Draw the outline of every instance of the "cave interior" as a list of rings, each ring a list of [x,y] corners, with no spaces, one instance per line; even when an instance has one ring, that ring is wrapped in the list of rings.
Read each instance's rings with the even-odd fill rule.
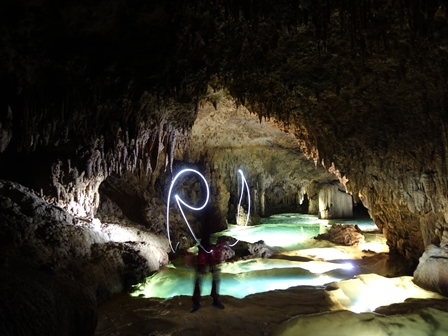
[[[195,320],[190,318],[188,294],[168,299],[132,298],[127,294],[135,286],[173,262],[196,243],[178,206],[167,207],[167,197],[174,175],[183,169],[195,169],[202,173],[210,190],[209,204],[216,216],[209,226],[216,234],[242,222],[255,227],[268,217],[286,213],[312,215],[319,219],[369,218],[385,240],[388,251],[380,254],[389,271],[381,275],[387,278],[401,277],[405,288],[416,286],[435,295],[377,309],[375,317],[413,327],[423,326],[446,333],[448,283],[448,133],[448,2],[444,0],[314,0],[253,1],[249,0],[142,0],[82,1],[21,0],[0,2],[0,329],[3,335],[187,335],[192,334],[271,335],[308,334],[319,335],[320,315],[335,317],[325,328],[341,328],[343,319],[354,324],[373,316],[351,314],[347,308],[328,304],[331,290],[343,292],[344,284],[329,288],[305,286],[240,298],[225,296],[228,303],[219,328],[212,322],[218,312],[206,311]],[[197,175],[186,173],[172,190],[194,206],[205,200],[205,185]],[[199,235],[204,226],[200,212],[185,212],[192,231]],[[238,170],[244,171],[246,190]],[[244,313],[246,319],[236,320],[234,316]],[[174,253],[169,244],[178,244]],[[272,314],[262,313],[273,306]]]

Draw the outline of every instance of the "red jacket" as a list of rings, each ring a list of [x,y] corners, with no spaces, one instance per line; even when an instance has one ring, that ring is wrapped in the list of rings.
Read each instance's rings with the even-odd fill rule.
[[[221,243],[216,244],[208,246],[204,246],[204,248],[208,251],[206,252],[200,247],[199,246],[198,259],[198,264],[202,265],[206,265],[215,266],[221,263],[224,259],[224,255],[225,245]]]

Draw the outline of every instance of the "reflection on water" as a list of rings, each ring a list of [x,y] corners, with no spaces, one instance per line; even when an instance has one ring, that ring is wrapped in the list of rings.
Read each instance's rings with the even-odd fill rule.
[[[269,259],[254,259],[223,263],[220,290],[221,294],[242,298],[250,294],[302,285],[310,285],[319,286],[335,281],[351,278],[362,270],[352,265],[349,259],[362,259],[362,254],[359,247],[338,247],[334,244],[326,241],[315,240],[314,237],[330,228],[331,222],[346,224],[356,224],[364,231],[374,231],[376,227],[373,221],[366,219],[358,220],[342,220],[332,221],[319,219],[314,215],[292,214],[288,213],[263,219],[261,225],[245,227],[230,225],[228,230],[218,233],[252,243],[262,240],[268,245],[273,247],[280,252],[277,256]],[[136,286],[136,291],[131,295],[138,296],[168,298],[178,295],[191,295],[193,290],[194,269],[185,267],[182,263],[178,267],[179,261],[162,268],[143,284]],[[303,251],[322,251],[333,251],[325,258],[310,255],[306,257],[316,260],[306,262],[295,259]],[[380,233],[369,233],[366,237],[366,244],[375,242],[384,248],[385,239]],[[211,275],[207,275],[203,282],[203,295],[207,295],[210,291]]]
[[[228,230],[222,232],[218,235],[227,235],[243,241],[254,243],[261,240],[270,246],[275,247],[282,251],[288,251],[319,247],[333,246],[333,244],[326,242],[318,241],[313,238],[320,234],[324,233],[335,223],[357,225],[363,232],[373,232],[379,230],[371,219],[363,218],[358,220],[354,219],[340,220],[328,220],[320,219],[313,215],[298,214],[286,213],[287,214],[275,215],[262,219],[260,225],[252,226],[246,226],[228,225]],[[375,240],[378,234],[368,233],[365,240]]]

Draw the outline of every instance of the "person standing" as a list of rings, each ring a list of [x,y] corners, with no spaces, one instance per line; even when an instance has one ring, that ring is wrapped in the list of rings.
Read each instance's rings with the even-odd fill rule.
[[[223,237],[219,237],[216,244],[210,244],[210,234],[205,234],[202,238],[199,247],[196,266],[196,276],[193,295],[192,297],[193,305],[191,311],[192,313],[198,310],[201,306],[200,302],[201,298],[201,287],[203,278],[206,273],[208,268],[212,275],[212,286],[210,296],[213,298],[212,305],[219,309],[223,309],[226,307],[221,303],[219,295],[220,273],[220,265],[224,259],[224,252],[227,247],[227,243]]]

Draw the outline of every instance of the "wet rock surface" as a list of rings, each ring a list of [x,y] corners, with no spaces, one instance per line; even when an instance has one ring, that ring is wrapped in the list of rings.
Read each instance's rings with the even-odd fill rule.
[[[322,240],[327,240],[337,244],[350,246],[354,245],[358,245],[364,243],[365,239],[364,240],[364,235],[357,225],[337,224],[332,224],[331,228],[324,233],[319,235],[315,237],[315,239]]]

